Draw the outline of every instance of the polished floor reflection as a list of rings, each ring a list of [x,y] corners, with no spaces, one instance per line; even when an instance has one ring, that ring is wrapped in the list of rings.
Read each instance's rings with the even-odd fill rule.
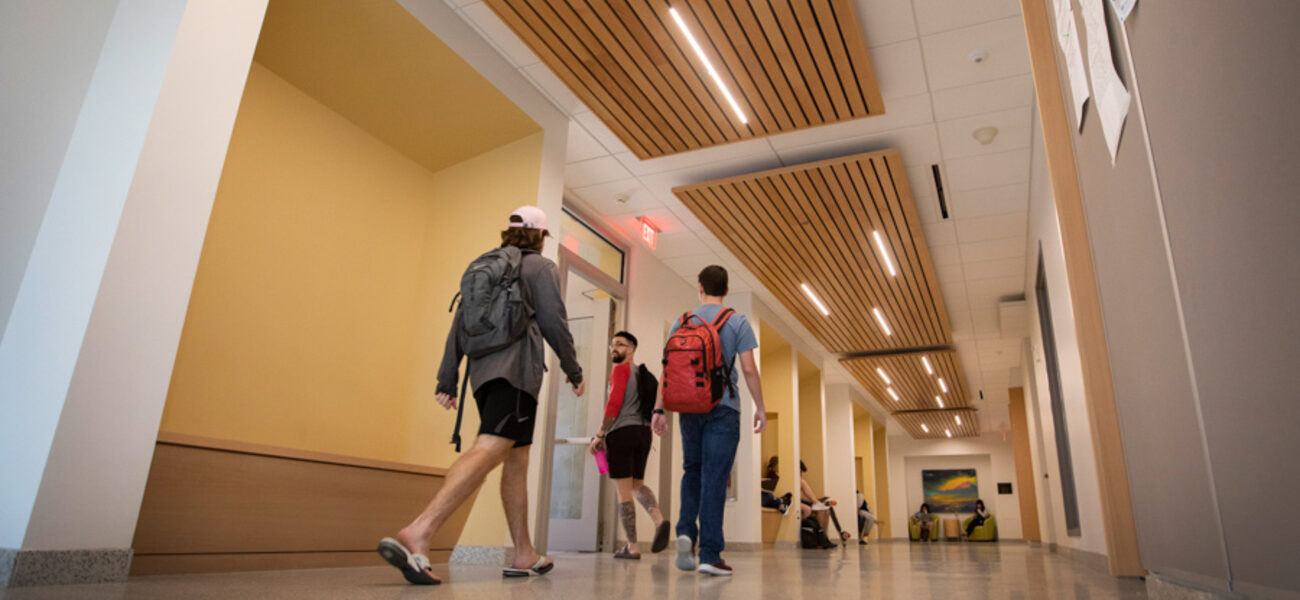
[[[898,598],[1047,599],[1146,598],[1142,581],[1116,579],[1064,556],[1021,544],[909,544],[900,542],[822,551],[776,549],[757,553],[725,552],[736,573],[732,578],[717,578],[679,571],[672,566],[670,553],[647,555],[639,562],[616,561],[606,554],[556,554],[557,568],[549,575],[522,580],[502,580],[499,567],[435,565],[435,570],[449,582],[434,588],[409,587],[395,570],[385,567],[134,578],[127,583],[0,590],[3,600],[29,600],[59,598],[110,599],[234,599],[309,598],[313,600],[434,597],[453,599],[502,599],[633,600],[644,599],[745,600],[807,598],[832,599]]]

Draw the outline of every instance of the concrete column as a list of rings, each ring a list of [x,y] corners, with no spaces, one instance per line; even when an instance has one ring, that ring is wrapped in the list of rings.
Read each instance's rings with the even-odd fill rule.
[[[1,406],[0,450],[5,456],[0,497],[0,548],[9,549],[9,562],[0,572],[6,585],[122,580],[129,569],[130,547],[193,280],[232,127],[266,8],[266,0],[122,0],[117,8],[26,269],[0,349]]]
[[[826,458],[825,467],[825,493],[838,502],[836,513],[844,530],[856,538],[856,492],[854,416],[849,384],[833,384],[825,386],[825,405],[824,409]]]

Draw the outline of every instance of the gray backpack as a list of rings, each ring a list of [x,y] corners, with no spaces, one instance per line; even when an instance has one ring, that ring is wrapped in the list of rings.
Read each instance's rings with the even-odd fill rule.
[[[458,453],[461,447],[460,430],[469,376],[469,360],[487,355],[507,347],[524,335],[533,313],[524,296],[523,284],[520,280],[523,252],[515,246],[505,246],[485,253],[471,262],[462,276],[459,291],[452,301],[451,310],[456,311],[453,327],[460,348],[467,360],[466,371],[462,382],[458,413],[452,440]]]

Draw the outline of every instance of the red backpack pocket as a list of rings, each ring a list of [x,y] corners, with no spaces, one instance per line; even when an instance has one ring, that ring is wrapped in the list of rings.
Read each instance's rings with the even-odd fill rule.
[[[668,411],[697,414],[710,412],[721,400],[724,392],[730,385],[730,370],[724,365],[719,334],[721,328],[735,311],[731,309],[723,309],[711,324],[690,313],[684,314],[678,328],[668,340],[664,350],[662,388],[664,409]]]

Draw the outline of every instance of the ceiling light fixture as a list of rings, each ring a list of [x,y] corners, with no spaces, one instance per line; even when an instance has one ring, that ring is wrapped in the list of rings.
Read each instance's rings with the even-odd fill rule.
[[[882,369],[879,366],[875,369],[878,374],[884,381],[888,385],[892,385],[892,382]]]
[[[948,387],[945,382],[943,378],[939,377],[938,382],[941,388],[944,393],[948,393]]]
[[[935,400],[937,401],[939,408],[944,408],[945,406],[940,396],[936,395]]]
[[[892,398],[896,401],[900,401],[900,398],[896,392],[892,388],[887,388],[887,391]]]
[[[921,424],[922,429],[927,433],[929,433],[929,429],[927,425],[923,423],[924,424]]]
[[[972,136],[976,141],[982,145],[988,145],[992,143],[999,133],[999,129],[997,127],[989,126],[984,126],[973,131]]]
[[[872,235],[891,276],[896,276],[896,271],[892,260],[884,244],[882,237],[878,231],[873,230]]]
[[[950,429],[944,429],[945,433],[948,438],[952,438],[953,437],[951,432]]]
[[[880,325],[884,332],[888,336],[892,336],[892,332],[885,320],[882,314],[878,308],[873,307],[872,312],[875,318]]]
[[[962,425],[962,421],[960,415],[955,415],[956,424],[958,425]]]
[[[933,375],[934,373],[932,366],[930,362],[926,356],[922,356],[921,359],[928,375]]]
[[[829,316],[829,312],[824,303],[820,300],[806,283],[801,283],[801,289],[805,294],[816,306],[824,316]]]
[[[680,28],[709,74],[725,97],[742,124],[747,124],[747,119],[737,103],[706,56],[703,50],[675,8],[670,8],[669,13]]]

